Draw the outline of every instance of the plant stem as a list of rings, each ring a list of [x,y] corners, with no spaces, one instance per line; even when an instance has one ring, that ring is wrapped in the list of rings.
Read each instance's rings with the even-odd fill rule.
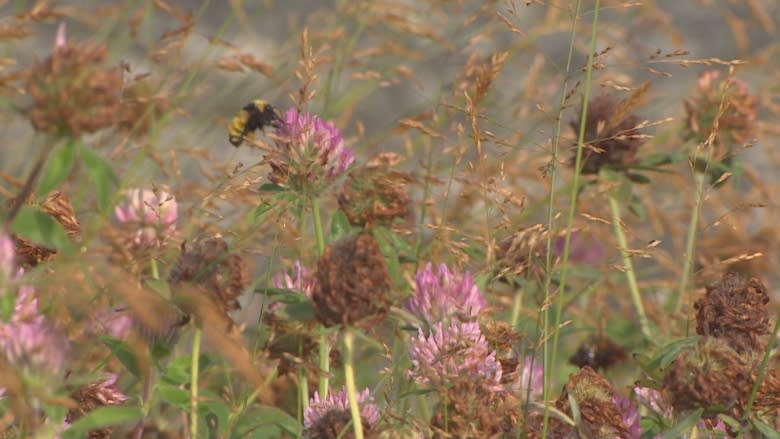
[[[698,228],[697,226],[699,218],[703,195],[705,177],[704,173],[694,171],[694,177],[696,181],[696,193],[694,205],[691,214],[686,242],[685,256],[684,263],[679,286],[678,294],[671,297],[667,306],[667,311],[671,311],[675,314],[679,313],[682,303],[682,299],[688,290],[687,286],[688,284],[695,252],[696,237]]]
[[[197,437],[198,423],[198,388],[199,366],[199,362],[201,339],[201,328],[196,327],[194,332],[192,346],[191,375],[191,413],[190,432],[193,437]]]
[[[355,435],[355,439],[363,439],[363,431],[362,424],[358,402],[357,393],[355,382],[353,363],[353,347],[354,343],[352,330],[349,326],[345,326],[343,335],[344,343],[344,354],[345,358],[344,365],[345,381],[353,427]]]
[[[595,52],[600,4],[600,0],[595,0],[591,35],[583,94],[582,111],[578,136],[575,164],[570,196],[570,200],[564,244],[555,313],[555,320],[552,338],[552,350],[548,347],[550,326],[550,312],[548,304],[551,299],[550,289],[551,283],[550,256],[552,236],[548,236],[547,249],[547,274],[545,280],[545,291],[544,330],[543,335],[545,342],[543,346],[544,354],[544,363],[543,398],[544,404],[542,437],[546,437],[549,425],[549,404],[552,379],[552,371],[557,359],[557,354],[563,305],[563,294],[565,290],[567,278],[567,267],[571,238],[571,233],[579,186],[579,180],[581,172],[588,104],[591,90],[593,63],[593,56]],[[572,56],[574,35],[576,31],[576,20],[579,16],[581,2],[577,1],[575,20],[572,30],[572,39],[567,70],[570,66]],[[552,198],[549,205],[548,220],[551,226],[553,215],[552,210]],[[567,92],[564,88],[562,102]]]
[[[775,324],[768,342],[755,380],[750,395],[745,412],[744,425],[748,425],[747,421],[751,413],[757,392],[763,380],[771,353],[774,348],[775,342],[777,338],[777,334],[780,327],[780,314],[776,318]]]
[[[328,393],[330,365],[329,364],[329,350],[327,333],[324,327],[320,325],[319,330],[318,345],[319,367],[318,392],[321,399],[325,399]],[[318,257],[323,255],[325,247],[325,243],[320,212],[317,199],[312,197],[311,203],[312,213],[318,252]]]
[[[622,260],[627,279],[632,301],[639,320],[640,328],[645,338],[651,340],[651,334],[649,324],[642,302],[641,294],[638,285],[630,254],[629,255],[626,237],[623,228],[620,213],[620,208],[614,195],[611,191],[608,195],[608,200],[611,213],[614,232],[618,242]]]
[[[301,367],[299,370],[299,396],[300,400],[299,409],[299,419],[303,419],[303,415],[308,406],[309,398],[308,378],[305,367]],[[303,358],[303,341],[300,339],[298,349],[298,355]]]

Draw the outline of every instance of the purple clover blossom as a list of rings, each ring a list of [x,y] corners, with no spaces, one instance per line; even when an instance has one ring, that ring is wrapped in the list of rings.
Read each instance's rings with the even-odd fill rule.
[[[104,379],[87,385],[90,387],[90,396],[92,396],[104,406],[113,405],[118,405],[123,403],[130,398],[120,390],[116,385],[118,377],[116,374],[108,373]]]
[[[451,273],[445,264],[440,264],[437,271],[429,262],[423,269],[418,271],[415,277],[415,291],[412,297],[407,300],[406,305],[407,310],[413,314],[431,324],[446,321],[454,315],[460,315],[468,318],[476,316],[486,303],[479,288],[474,282],[471,273],[467,272],[461,274]]]
[[[314,287],[315,279],[311,270],[303,266],[299,260],[296,260],[293,266],[292,272],[285,271],[275,275],[273,279],[273,284],[275,288],[292,290],[300,293],[310,298]]]
[[[641,439],[641,427],[640,423],[641,419],[637,407],[633,404],[629,398],[618,396],[620,395],[614,395],[612,399],[615,404],[621,412],[621,420],[628,433],[627,439]]]
[[[602,261],[604,253],[601,243],[595,239],[580,232],[573,231],[570,240],[569,257],[568,261],[572,263],[586,265],[597,265]],[[565,242],[565,236],[559,236],[554,239],[552,251],[556,257],[563,257]]]
[[[543,367],[541,362],[530,357],[526,357],[521,365],[520,363],[517,368],[517,374],[518,378],[513,387],[515,391],[520,397],[524,399],[528,396],[531,401],[536,400],[543,394]]]
[[[295,180],[316,187],[322,183],[331,181],[345,172],[355,159],[353,150],[345,145],[342,135],[336,126],[331,122],[324,121],[317,116],[309,113],[300,113],[296,108],[289,108],[285,114],[283,122],[278,124],[277,131],[279,138],[277,143],[286,155],[283,160],[289,168],[288,172],[296,176]]]
[[[308,407],[304,413],[304,427],[309,428],[329,412],[334,411],[349,411],[349,403],[346,389],[344,387],[339,393],[329,392],[325,400],[320,399],[319,393],[315,393],[311,399]],[[358,403],[360,410],[361,420],[367,424],[367,428],[372,428],[379,422],[380,414],[378,407],[374,403],[368,387],[357,395]]]
[[[10,363],[17,366],[28,368],[35,372],[52,372],[56,373],[62,370],[64,366],[68,348],[68,343],[66,337],[57,331],[38,311],[38,300],[34,295],[34,289],[29,286],[20,286],[17,292],[14,311],[9,322],[0,323],[0,350]]]
[[[164,191],[157,192],[146,189],[131,189],[126,192],[126,200],[118,205],[115,209],[115,216],[118,222],[126,226],[136,228],[132,241],[136,246],[143,246],[158,245],[166,236],[175,233],[178,206],[174,196]]]
[[[447,386],[451,381],[461,379],[481,379],[486,381],[490,388],[496,391],[502,391],[501,380],[502,368],[496,357],[495,352],[490,350],[487,340],[481,332],[478,323],[453,320],[447,327],[440,321],[431,327],[430,335],[426,335],[420,328],[417,336],[411,340],[410,357],[413,369],[408,373],[420,384],[440,388]]]
[[[645,407],[651,411],[665,418],[670,418],[672,415],[672,407],[665,399],[660,391],[649,387],[635,387],[633,390],[636,400],[638,404]]]
[[[124,339],[128,336],[132,329],[134,324],[134,320],[129,312],[121,309],[106,308],[96,313],[89,326],[89,331],[94,335],[108,334],[117,339]]]

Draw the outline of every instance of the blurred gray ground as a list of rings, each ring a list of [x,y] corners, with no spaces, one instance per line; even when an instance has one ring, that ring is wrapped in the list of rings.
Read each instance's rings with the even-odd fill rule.
[[[213,120],[220,117],[227,119],[246,101],[261,96],[283,107],[289,104],[287,94],[295,91],[292,79],[295,65],[279,65],[278,59],[297,60],[299,33],[312,14],[319,14],[333,7],[333,2],[291,1],[244,2],[249,21],[246,26],[236,21],[227,2],[205,2],[194,0],[168,2],[195,14],[196,27],[185,50],[185,56],[190,62],[203,56],[216,57],[223,49],[210,46],[206,37],[218,36],[274,66],[277,77],[270,80],[256,73],[230,73],[209,69],[196,75],[195,81],[202,96],[188,103],[193,120]],[[684,42],[680,47],[673,46],[669,38],[655,31],[632,36],[651,52],[655,47],[669,53],[676,49],[688,49],[690,58],[716,57],[727,60],[739,57],[733,34],[724,22],[722,11],[726,7],[737,15],[750,20],[749,1],[740,6],[731,1],[684,1],[662,0],[656,3],[667,15]],[[414,74],[424,84],[420,90],[407,83],[373,92],[358,103],[357,113],[369,133],[391,128],[398,118],[418,113],[437,103],[434,96],[444,83],[451,81],[462,68],[463,56],[454,54],[432,58],[415,66]],[[144,59],[146,49],[117,36],[116,23],[103,23],[95,33],[76,21],[66,19],[70,40],[97,38],[125,48],[112,57],[131,63],[133,74],[149,72],[153,75],[166,75]],[[35,36],[5,44],[5,54],[19,58],[20,64],[45,57],[51,50],[57,22],[34,24]],[[18,174],[31,156],[14,150],[28,147],[32,133],[28,123],[16,123],[0,127],[6,146],[0,150],[3,169]],[[171,133],[184,133],[169,140],[192,142],[197,146],[227,147],[225,132],[208,124],[187,125],[187,120],[180,118],[175,122],[182,125],[165,130]],[[659,81],[645,72],[635,72],[638,82],[643,76],[655,82],[653,92],[655,96],[683,96],[690,92],[699,68],[673,68],[675,80]],[[562,66],[568,50],[568,34],[539,39],[535,48],[548,59]],[[178,24],[157,10],[153,23],[142,25],[141,31],[152,43],[164,32],[174,29]],[[526,30],[541,17],[544,8],[518,2],[515,26]],[[769,33],[757,28],[747,30],[751,49],[759,49],[780,41],[779,33]],[[606,2],[602,11],[602,22],[627,22]],[[504,72],[521,74],[529,58],[519,56]],[[755,0],[763,3],[776,22],[780,21],[780,6],[769,0]],[[1,8],[7,22],[10,14],[31,6],[15,8],[7,5]],[[59,4],[87,7],[100,2],[68,1]],[[664,108],[656,108],[657,116],[669,112],[667,99],[662,99]],[[506,14],[506,3],[498,2],[495,9]],[[761,72],[749,71],[748,80],[762,80],[753,76]],[[574,65],[582,65],[585,58],[579,57]],[[563,5],[573,5],[574,1],[564,1]],[[515,33],[506,38],[522,38]],[[584,42],[587,35],[580,35]]]

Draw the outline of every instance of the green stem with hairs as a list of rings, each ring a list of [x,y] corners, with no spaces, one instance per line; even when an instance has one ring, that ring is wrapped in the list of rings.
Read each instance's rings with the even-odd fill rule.
[[[671,296],[667,305],[667,311],[671,311],[675,314],[679,313],[682,303],[682,299],[689,289],[687,288],[692,268],[692,264],[695,252],[696,238],[698,229],[697,225],[699,220],[700,210],[703,198],[705,175],[704,173],[699,173],[694,170],[694,177],[696,181],[696,192],[694,205],[691,214],[686,242],[685,256],[684,263],[679,286],[678,294]]]
[[[319,365],[319,369],[318,391],[320,398],[324,400],[328,393],[330,365],[329,362],[329,354],[330,350],[328,344],[328,339],[326,331],[324,327],[320,325],[319,330],[318,347]],[[319,206],[316,198],[312,198],[311,203],[312,213],[318,252],[318,257],[323,255],[325,247],[325,243]]]
[[[352,330],[349,326],[345,326],[343,335],[344,345],[344,355],[345,359],[344,364],[345,381],[350,411],[355,436],[355,439],[364,439],[363,430],[359,407],[355,382],[353,359],[354,338]]]
[[[550,326],[549,306],[544,312],[544,370],[543,399],[544,403],[542,437],[547,437],[549,424],[550,408],[549,404],[553,366],[556,364],[563,307],[563,294],[565,290],[567,278],[567,266],[570,249],[571,234],[579,187],[579,180],[581,172],[588,104],[591,90],[593,65],[593,57],[596,50],[596,39],[600,6],[600,0],[595,0],[591,35],[583,94],[583,104],[578,136],[573,179],[571,188],[570,199],[561,265],[560,278],[556,300],[551,353],[548,346]],[[550,291],[551,280],[550,275],[551,270],[548,269],[545,284],[546,305],[551,298]],[[549,269],[550,263],[550,256],[551,237],[548,237],[548,256],[547,263]],[[552,224],[552,199],[550,205],[549,219]],[[579,16],[580,2],[578,2],[575,18]],[[576,31],[576,22],[573,26],[572,34]]]
[[[627,240],[622,225],[620,213],[620,208],[614,195],[611,191],[608,195],[608,200],[611,213],[614,232],[619,244],[619,249],[627,279],[632,302],[638,317],[641,331],[644,337],[650,341],[651,335],[649,324],[642,302],[641,294],[638,285],[630,254],[628,250]]]
[[[303,415],[305,411],[308,407],[309,400],[309,396],[308,379],[305,367],[299,367],[299,397],[301,402],[298,406],[300,411],[299,414],[299,419],[303,419]],[[303,341],[299,340],[298,353],[299,357],[303,358]]]
[[[198,396],[199,390],[198,386],[199,368],[199,363],[201,340],[202,332],[200,328],[196,327],[194,332],[192,346],[191,375],[191,408],[190,431],[192,437],[198,437]]]

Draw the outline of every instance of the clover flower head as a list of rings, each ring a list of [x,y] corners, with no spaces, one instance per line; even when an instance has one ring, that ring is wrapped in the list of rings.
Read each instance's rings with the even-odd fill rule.
[[[319,393],[315,393],[311,399],[308,407],[304,413],[304,427],[309,428],[325,417],[329,412],[336,411],[349,412],[349,403],[346,389],[344,387],[339,393],[330,392],[325,399],[321,399]],[[370,428],[376,425],[380,417],[380,413],[370,393],[368,387],[357,395],[358,403],[360,408],[361,420]]]
[[[107,308],[98,312],[94,317],[90,326],[90,332],[94,334],[108,334],[117,339],[124,339],[128,336],[134,325],[134,321],[131,315],[128,311],[119,309]]]
[[[522,364],[518,365],[517,371],[518,378],[513,387],[515,391],[519,394],[522,399],[528,395],[530,400],[536,400],[543,392],[543,367],[541,362],[530,357],[526,357]]]
[[[667,418],[671,417],[673,409],[670,403],[666,400],[661,392],[653,388],[647,387],[636,387],[632,390],[638,403],[659,415]]]
[[[410,353],[412,369],[409,373],[418,383],[442,389],[454,381],[466,379],[472,381],[476,379],[483,380],[494,391],[504,390],[501,386],[502,367],[496,356],[495,351],[491,351],[478,323],[452,320],[447,327],[440,321],[431,327],[430,334],[426,335],[422,330],[418,330],[418,335],[411,340]]]
[[[125,201],[119,204],[115,209],[115,216],[118,222],[128,227],[136,227],[132,241],[134,245],[145,246],[159,244],[165,237],[174,233],[177,217],[177,203],[174,196],[164,191],[156,191],[145,189],[132,189],[127,191]]]
[[[640,422],[641,418],[636,406],[631,401],[629,398],[618,396],[620,395],[613,395],[613,401],[620,411],[623,424],[628,434],[627,439],[637,439],[641,438],[641,427]]]
[[[311,297],[315,279],[311,270],[305,267],[301,263],[299,259],[294,264],[291,272],[285,271],[276,274],[273,279],[273,284],[275,288],[292,290],[300,293],[308,297]]]
[[[446,265],[442,264],[438,266],[438,270],[433,268],[432,264],[428,263],[422,270],[418,271],[415,277],[415,293],[406,303],[407,310],[431,324],[447,320],[454,315],[460,315],[468,318],[476,316],[486,303],[478,286],[474,283],[472,275],[468,272],[456,273],[450,272]]]
[[[0,322],[0,351],[12,365],[28,369],[37,373],[54,371],[56,373],[63,369],[67,355],[68,345],[67,338],[55,329],[45,317],[38,310],[38,300],[34,294],[34,289],[29,286],[20,286],[16,296],[14,312],[8,322]]]
[[[271,161],[272,173],[269,179],[278,184],[289,184],[296,190],[309,189],[316,192],[345,172],[355,159],[353,150],[345,145],[343,138],[338,128],[331,122],[324,121],[317,116],[309,113],[300,112],[294,108],[290,108],[285,114],[282,122],[278,124],[276,132],[278,139],[276,143],[281,153],[280,159]]]

